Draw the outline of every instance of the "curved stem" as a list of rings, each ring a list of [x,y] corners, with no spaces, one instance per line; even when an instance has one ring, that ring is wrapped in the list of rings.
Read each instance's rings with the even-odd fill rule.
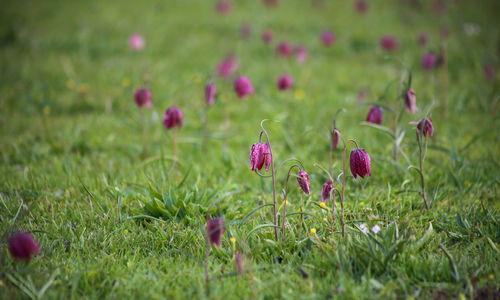
[[[288,183],[290,176],[291,170],[295,167],[297,167],[299,170],[300,172],[301,168],[299,165],[295,164],[289,168],[287,176],[285,183],[284,196],[283,209],[282,228],[282,241],[284,241],[284,231],[286,215],[287,198],[288,192]]]
[[[173,141],[173,146],[174,164],[174,168],[177,168],[177,126],[174,126]]]
[[[349,139],[345,142],[344,140],[343,162],[343,178],[342,182],[341,203],[341,209],[342,233],[342,237],[346,236],[345,235],[345,221],[344,208],[345,188],[345,183],[346,175],[345,164],[346,156],[347,144],[349,141],[353,142],[356,146],[358,149],[359,147],[358,143],[354,140],[353,139]]]
[[[417,140],[419,148],[419,171],[421,178],[421,185],[422,189],[421,194],[425,204],[427,211],[429,207],[426,195],[425,188],[425,182],[423,172],[423,165],[424,159],[421,138],[419,133],[417,131]],[[421,128],[422,127],[421,131],[423,131],[424,126],[422,124]],[[426,147],[426,140],[425,142],[424,141]]]
[[[267,131],[266,131],[263,126],[263,122],[267,120],[266,119],[262,120],[260,126],[262,130],[260,135],[265,134],[268,146],[271,153],[271,172],[272,178],[273,198],[273,206],[274,224],[275,240],[278,241],[277,221],[276,202],[276,185],[274,167],[274,157],[269,137]]]

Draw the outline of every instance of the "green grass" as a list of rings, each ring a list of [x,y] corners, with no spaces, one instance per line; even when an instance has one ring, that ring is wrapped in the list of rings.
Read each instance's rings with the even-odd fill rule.
[[[0,13],[0,231],[0,299],[47,297],[65,299],[139,298],[143,299],[206,298],[204,271],[206,214],[223,216],[227,225],[221,248],[212,248],[209,255],[210,299],[245,298],[347,298],[352,299],[500,297],[500,147],[498,47],[500,23],[496,14],[500,7],[495,1],[460,2],[443,15],[433,14],[431,0],[414,7],[401,1],[373,2],[366,17],[354,13],[351,1],[328,1],[322,9],[315,8],[307,1],[282,1],[279,7],[270,11],[258,1],[236,1],[233,13],[223,18],[215,14],[212,1],[132,1],[6,1]],[[327,177],[318,165],[328,169],[328,128],[335,111],[345,108],[336,121],[344,137],[356,139],[372,158],[372,176],[363,180],[346,177],[346,238],[341,238],[339,217],[331,233],[331,215],[319,207],[321,188]],[[311,178],[311,197],[303,197],[294,176],[291,180],[285,241],[276,243],[272,227],[272,199],[271,180],[250,172],[248,157],[251,145],[258,141],[261,119],[281,121],[264,123],[271,137],[276,165],[288,158],[300,159]],[[403,114],[400,124],[405,133],[401,150],[409,158],[391,162],[392,140],[384,132],[362,125],[370,106],[402,73],[401,67],[378,47],[379,38],[388,32],[398,37],[401,48],[391,55],[410,67],[419,110],[416,115]],[[250,77],[257,93],[245,100],[237,99],[230,81],[214,78],[218,90],[217,103],[206,111],[209,138],[204,146],[202,122],[204,111],[203,89],[217,63],[231,52],[238,56],[240,74]],[[427,211],[419,194],[420,180],[416,172],[408,171],[409,164],[419,166],[414,126],[407,123],[431,115],[436,133],[430,140],[424,171],[431,208]],[[438,32],[443,24],[449,27],[452,35],[445,41],[448,58],[447,114],[443,117],[442,94],[442,70],[424,72],[419,65],[422,54],[428,50],[437,51],[442,43]],[[274,48],[263,45],[259,36],[264,27],[273,29],[276,41],[285,40],[309,46],[309,58],[303,66],[275,57]],[[41,246],[41,253],[28,264],[14,262],[5,245],[13,231],[31,231]],[[184,112],[184,127],[179,132],[179,168],[173,169],[172,135],[161,123],[164,110],[175,102]],[[133,100],[134,90],[146,83],[153,92],[153,108],[146,110],[148,153],[143,159],[140,114]],[[146,50],[135,54],[128,49],[127,37],[136,30],[146,37]],[[295,81],[294,91],[279,93],[275,86],[278,75],[289,73]],[[330,28],[337,34],[337,45],[327,49],[318,44],[319,32]],[[253,34],[247,42],[239,39],[239,26],[244,20],[253,24]],[[247,274],[236,275],[234,252],[244,252]],[[278,203],[281,208],[286,167],[277,170]],[[486,62],[494,62],[497,76],[493,83],[485,80],[483,69]],[[364,235],[357,227],[362,223],[383,228],[379,234]],[[431,34],[427,50],[415,44],[420,30]],[[464,34],[463,24],[478,24],[481,33],[472,37]],[[334,151],[334,176],[342,171],[342,151]],[[397,83],[392,84],[383,105],[393,106]],[[370,90],[364,104],[357,102],[357,93],[362,87]],[[383,125],[390,127],[390,115],[386,110]],[[303,221],[298,213],[304,203],[305,216]],[[296,99],[295,92],[304,93],[304,99]],[[310,274],[305,279],[299,268]]]

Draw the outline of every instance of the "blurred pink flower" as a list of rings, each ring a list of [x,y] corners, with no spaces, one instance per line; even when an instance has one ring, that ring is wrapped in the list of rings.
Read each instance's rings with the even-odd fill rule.
[[[225,223],[223,219],[221,218],[217,218],[209,220],[208,219],[207,226],[207,233],[210,244],[214,244],[218,247],[220,247],[221,243],[221,239],[223,234],[225,231]]]
[[[231,54],[226,57],[223,61],[221,61],[217,67],[216,72],[222,77],[227,78],[231,76],[237,69],[237,61],[236,56]]]
[[[301,170],[298,172],[297,179],[299,185],[303,191],[306,195],[310,195],[310,180],[307,172],[303,170]]]
[[[152,95],[149,89],[145,88],[139,88],[135,93],[135,101],[138,107],[142,107],[145,106],[149,108],[150,106],[151,108],[151,101]]]
[[[292,77],[291,76],[283,75],[284,76],[280,76],[278,79],[277,85],[279,90],[287,90],[292,88],[294,82]]]
[[[276,48],[276,53],[280,56],[286,58],[290,57],[293,53],[294,50],[292,45],[290,43],[286,42],[281,42]]]
[[[216,89],[216,88],[215,84],[207,84],[205,88],[205,96],[206,104],[209,106],[213,105],[215,101]]]
[[[224,15],[228,14],[232,9],[233,6],[231,1],[218,1],[216,5],[216,10],[219,14]]]
[[[252,29],[250,24],[248,23],[243,23],[240,29],[240,34],[243,39],[248,39],[250,37]]]
[[[263,31],[261,36],[262,40],[265,44],[269,44],[271,43],[273,38],[273,34],[271,30],[267,29]]]
[[[429,70],[433,69],[436,65],[437,60],[437,56],[435,54],[431,53],[427,53],[422,56],[422,66],[425,70]]]
[[[324,46],[329,46],[335,43],[336,39],[336,38],[333,32],[329,31],[324,31],[321,35],[321,40]]]
[[[183,122],[182,117],[183,119],[183,114],[182,110],[181,110],[175,106],[173,106],[169,108],[165,111],[163,123],[167,130],[168,130],[175,127],[182,128],[183,126]]]
[[[427,33],[425,32],[421,32],[418,37],[418,44],[423,47],[427,45],[429,37]]]
[[[488,81],[493,81],[494,77],[494,71],[493,64],[489,63],[485,66],[484,70],[485,76]]]
[[[278,5],[279,1],[280,0],[264,0],[264,3],[269,7]]]
[[[133,33],[129,38],[129,44],[131,49],[135,51],[139,51],[143,49],[145,45],[144,39],[141,34],[137,33]]]
[[[366,119],[366,122],[380,125],[381,124],[383,119],[383,115],[382,111],[379,106],[376,105],[372,107],[369,112]]]
[[[380,41],[380,44],[383,49],[387,51],[392,51],[396,50],[399,46],[399,43],[397,39],[392,35],[386,35],[382,37]]]
[[[248,78],[244,76],[239,76],[241,77],[236,78],[234,82],[234,88],[237,94],[240,99],[244,99],[248,94],[252,94],[254,93],[254,89],[251,82]]]
[[[40,250],[40,246],[37,242],[29,232],[24,232],[20,233],[16,233],[9,238],[8,243],[8,249],[13,258],[17,260],[23,260],[27,261],[31,260],[32,256],[38,254]]]
[[[307,48],[303,45],[299,45],[295,48],[296,58],[296,59],[299,64],[303,64],[307,58],[308,56],[308,52]]]
[[[355,2],[355,8],[357,12],[361,14],[365,14],[368,11],[369,7],[368,3],[366,1],[362,0],[359,0]]]

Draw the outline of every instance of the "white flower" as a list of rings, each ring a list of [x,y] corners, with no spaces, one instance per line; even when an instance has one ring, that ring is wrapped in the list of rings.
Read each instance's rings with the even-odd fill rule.
[[[372,232],[376,234],[381,230],[380,226],[378,225],[374,225],[372,228]]]
[[[365,224],[360,224],[359,227],[360,229],[365,235],[368,234],[369,231]]]

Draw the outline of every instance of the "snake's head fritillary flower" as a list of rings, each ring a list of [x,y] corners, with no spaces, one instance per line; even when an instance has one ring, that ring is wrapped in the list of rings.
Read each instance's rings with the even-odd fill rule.
[[[418,132],[423,134],[426,139],[427,139],[427,135],[428,136],[432,137],[434,129],[433,130],[432,119],[430,118],[424,118],[418,122],[410,122],[410,124],[418,125],[417,126],[417,128]]]
[[[355,2],[355,8],[357,12],[361,14],[365,14],[368,11],[369,7],[368,3],[364,0],[359,0]]]
[[[268,7],[272,7],[278,5],[279,1],[280,0],[264,0],[264,2]]]
[[[383,117],[383,113],[380,107],[376,105],[375,104],[370,110],[367,116],[366,121],[370,123],[377,124],[379,125],[382,124]]]
[[[251,82],[248,78],[244,76],[239,76],[241,77],[236,78],[234,82],[234,88],[239,98],[242,99],[246,98],[247,95],[252,94],[254,93],[254,89]]]
[[[321,35],[321,40],[324,46],[329,46],[335,43],[336,39],[336,38],[333,32],[329,31],[324,31]]]
[[[380,41],[380,44],[383,49],[387,51],[392,51],[396,50],[399,46],[399,43],[397,39],[392,35],[386,35],[382,37]]]
[[[414,114],[417,109],[416,104],[416,99],[415,90],[414,92],[413,88],[411,88],[407,90],[407,91],[404,98],[404,104],[406,111],[411,112],[409,113]]]
[[[152,95],[150,90],[146,88],[139,88],[135,93],[134,98],[136,103],[138,107],[142,107],[145,106],[149,108],[150,106],[151,108],[151,103]]]
[[[356,178],[359,176],[363,179],[366,175],[371,176],[371,161],[369,156],[367,152],[363,149],[358,148],[351,151],[350,156],[350,167],[352,175]]]
[[[292,77],[285,75],[278,77],[277,85],[279,90],[288,90],[292,88],[293,86],[294,81],[293,81]]]
[[[40,250],[40,246],[37,242],[29,232],[23,232],[21,233],[16,233],[9,238],[8,243],[8,248],[10,253],[14,259],[19,260],[23,260],[27,261],[31,260],[32,256],[38,254]]]
[[[331,140],[333,149],[337,149],[339,145],[340,139],[339,129],[338,128],[334,128],[332,134]]]
[[[248,39],[250,37],[252,30],[252,28],[250,24],[248,23],[243,23],[240,29],[240,34],[243,39]]]
[[[435,54],[431,53],[427,53],[422,56],[422,67],[426,70],[430,70],[436,67],[437,57]]]
[[[306,195],[310,195],[310,182],[309,177],[306,171],[302,170],[298,171],[297,180],[301,188],[304,192]]]
[[[206,104],[209,106],[213,105],[215,101],[216,89],[216,88],[215,84],[207,84],[205,88],[205,96]]]
[[[231,76],[237,69],[237,61],[236,56],[231,54],[226,57],[223,61],[221,61],[217,67],[216,72],[222,77],[227,78]]]
[[[298,45],[295,50],[296,55],[296,59],[299,64],[303,64],[306,60],[308,56],[308,52],[307,48],[303,45]]]
[[[263,42],[267,45],[271,43],[273,38],[273,32],[271,30],[267,29],[263,31],[261,37]]]
[[[214,244],[218,247],[220,247],[221,241],[222,236],[225,231],[225,223],[223,219],[221,218],[214,218],[216,219],[212,219],[207,222],[207,233],[210,244]]]
[[[327,202],[329,199],[333,189],[333,183],[331,180],[324,183],[321,193],[321,198],[323,203]]]
[[[293,45],[287,42],[282,42],[278,44],[276,48],[276,53],[281,57],[287,58],[293,55],[294,50]]]
[[[228,1],[218,1],[216,5],[216,10],[219,14],[224,15],[228,14],[232,9],[232,2]]]
[[[182,128],[183,124],[183,114],[182,110],[181,110],[175,106],[173,106],[169,108],[165,111],[163,123],[167,130],[171,129],[175,127]]]
[[[135,51],[139,51],[143,49],[145,45],[144,39],[141,34],[137,33],[133,33],[129,38],[129,45],[131,49]]]
[[[264,165],[265,163],[265,167],[266,171],[268,171],[272,161],[272,156],[270,148],[268,144],[260,142],[260,143],[253,144],[250,151],[250,159],[251,171],[258,170],[260,171]]]
[[[422,34],[421,32],[418,38],[418,44],[423,47],[427,45],[429,37],[427,33],[426,32],[422,32]]]

